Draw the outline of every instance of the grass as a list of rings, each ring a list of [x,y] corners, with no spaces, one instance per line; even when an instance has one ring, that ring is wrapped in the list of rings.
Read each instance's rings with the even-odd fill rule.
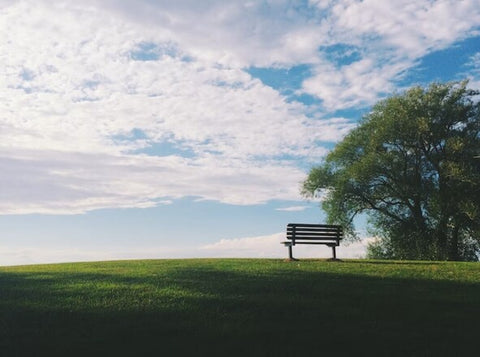
[[[315,260],[288,262],[280,260],[205,259],[201,260],[162,260],[83,263],[0,268],[0,356],[220,356],[315,356],[323,354],[389,356],[460,356],[477,355],[480,317],[480,263],[356,261],[331,262]]]

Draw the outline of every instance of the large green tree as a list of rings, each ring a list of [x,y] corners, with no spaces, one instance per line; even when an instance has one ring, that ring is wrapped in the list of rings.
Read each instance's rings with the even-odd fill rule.
[[[370,225],[380,239],[369,247],[370,256],[403,259],[466,260],[478,260],[480,248],[480,105],[478,100],[480,92],[467,88],[468,81],[442,84],[436,83],[426,88],[417,87],[379,102],[361,121],[327,156],[321,165],[312,169],[303,184],[303,194],[308,197],[320,194],[324,195],[322,205],[330,223],[343,224],[350,238],[355,238],[353,219],[360,213],[368,214]]]

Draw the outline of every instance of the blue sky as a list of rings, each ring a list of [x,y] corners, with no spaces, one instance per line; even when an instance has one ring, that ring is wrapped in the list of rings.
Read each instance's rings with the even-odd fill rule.
[[[0,0],[0,265],[112,259],[198,257],[285,257],[285,248],[280,245],[287,222],[324,222],[318,201],[305,201],[299,193],[300,183],[311,168],[349,132],[376,101],[415,85],[426,85],[431,82],[469,79],[471,88],[480,88],[480,0],[401,0],[393,2],[380,0],[228,1],[75,0]],[[364,241],[339,248],[339,257],[360,257],[369,238],[360,222],[359,229]],[[331,253],[327,247],[299,247],[297,256],[326,257]]]

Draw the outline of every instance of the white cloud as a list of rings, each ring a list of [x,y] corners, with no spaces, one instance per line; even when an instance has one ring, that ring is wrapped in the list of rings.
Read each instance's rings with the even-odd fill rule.
[[[294,212],[296,212],[303,211],[309,208],[308,206],[292,206],[290,207],[278,208],[275,210],[279,211]]]
[[[104,21],[106,15],[99,10],[72,10],[56,7],[19,5],[11,7],[5,16],[4,33],[0,54],[7,64],[2,71],[7,81],[1,96],[10,100],[1,103],[1,109],[6,117],[2,124],[10,130],[23,134],[9,140],[2,140],[3,145],[61,150],[118,152],[131,147],[107,144],[110,137],[117,134],[127,134],[134,128],[142,129],[151,141],[176,140],[199,151],[212,150],[232,155],[269,155],[295,152],[300,149],[311,146],[314,140],[337,139],[342,135],[342,128],[332,135],[321,133],[326,125],[307,118],[302,114],[304,109],[299,103],[288,103],[277,92],[255,80],[240,69],[216,66],[218,61],[206,61],[201,58],[186,61],[180,48],[173,56],[163,55],[155,61],[134,61],[130,53],[143,42],[162,47],[162,36],[154,38],[140,26],[111,19]],[[53,22],[44,22],[43,18],[54,18]]]
[[[0,178],[0,214],[25,214],[29,213],[64,214],[81,213],[94,209],[117,207],[149,207],[159,204],[168,204],[171,199],[189,196],[195,196],[204,199],[239,205],[264,203],[271,199],[286,200],[299,200],[298,183],[303,178],[304,172],[292,166],[286,166],[264,163],[258,165],[221,161],[215,158],[187,159],[174,156],[158,157],[139,155],[132,156],[122,155],[67,153],[55,151],[20,151],[16,150],[0,156],[0,167],[2,171]]]
[[[424,0],[417,1],[403,0],[388,2],[380,0],[374,0],[356,1],[345,0],[336,2],[332,9],[332,21],[336,26],[338,32],[343,32],[345,36],[352,36],[357,39],[374,39],[373,44],[377,46],[383,44],[384,47],[396,49],[399,54],[410,58],[417,58],[429,52],[433,49],[439,49],[469,35],[471,31],[478,27],[480,20],[480,11],[477,0],[467,0],[463,1],[447,0],[434,1]]]
[[[90,1],[97,6],[105,7],[135,22],[160,31],[176,41],[183,47],[188,48],[194,56],[231,67],[247,67],[252,65],[266,67],[273,65],[289,65],[301,62],[315,61],[316,50],[321,41],[315,21],[306,21],[312,14],[313,8],[303,11],[294,10],[288,0],[278,0],[270,2],[248,1],[250,2],[214,0],[206,2],[190,1],[165,1],[131,0],[120,3],[116,1]]]
[[[0,1],[0,63],[0,162],[3,172],[0,182],[0,213],[77,213],[104,207],[147,207],[179,197],[192,196],[237,204],[256,204],[272,199],[298,200],[298,185],[305,175],[297,163],[318,162],[327,151],[322,142],[340,140],[354,125],[344,118],[324,119],[321,111],[313,118],[306,115],[308,109],[300,103],[289,101],[275,90],[252,78],[244,69],[250,66],[292,66],[302,64],[312,64],[314,75],[303,83],[302,91],[319,96],[326,110],[365,105],[374,102],[381,94],[394,89],[394,82],[419,56],[463,37],[478,23],[479,11],[473,0],[465,0],[456,7],[453,1],[393,3],[369,1],[310,1],[309,9],[292,8],[289,1],[261,2],[131,1],[27,1]],[[318,50],[320,46],[344,42],[362,50],[360,60],[339,67]],[[140,153],[153,150],[160,157],[149,157]]]
[[[339,140],[353,125],[343,119],[319,120],[306,117],[301,103],[289,103],[279,93],[255,80],[239,68],[220,66],[206,58],[191,57],[194,51],[176,44],[162,32],[147,31],[143,25],[120,20],[95,7],[72,6],[70,2],[40,2],[17,2],[2,12],[0,51],[0,60],[7,65],[0,67],[0,75],[7,80],[0,87],[0,153],[2,166],[8,168],[2,178],[0,213],[77,213],[104,207],[147,207],[158,203],[158,199],[194,196],[237,204],[256,204],[272,199],[297,199],[298,183],[304,175],[292,162],[283,160],[286,155],[317,160],[327,151],[316,143],[321,140]],[[154,60],[142,60],[141,45],[153,48]],[[138,152],[151,147],[162,157],[146,157]],[[182,149],[185,153],[164,149],[162,145]]]
[[[398,78],[411,64],[410,62],[388,63],[379,63],[378,61],[370,59],[363,59],[348,65],[338,68],[330,63],[323,64],[316,67],[315,75],[303,82],[303,90],[309,93],[313,93],[320,98],[322,98],[324,107],[329,110],[341,109],[355,107],[364,107],[372,104],[378,100],[379,96],[391,93],[394,89],[393,81]]]
[[[429,0],[402,0],[391,2],[380,0],[366,0],[308,1],[308,7],[292,6],[290,1],[280,0],[269,2],[228,2],[216,0],[206,2],[188,1],[150,1],[146,0],[100,1],[90,0],[90,4],[103,7],[150,29],[154,29],[188,49],[197,57],[236,67],[258,66],[269,67],[273,65],[289,66],[301,63],[318,63],[318,49],[321,45],[336,43],[351,43],[360,46],[375,47],[382,52],[392,48],[397,55],[415,59],[434,49],[439,49],[468,35],[480,22],[480,11],[477,0],[442,0],[433,2]]]
[[[469,87],[475,89],[480,90],[480,52],[476,53],[470,57],[470,61],[466,64],[467,69],[467,73],[463,73],[462,75],[468,78],[469,78]]]
[[[340,65],[325,59],[315,64],[315,76],[306,80],[303,86],[304,91],[319,97],[327,110],[331,110],[370,105],[386,94],[394,91],[396,81],[423,56],[434,51],[439,50],[476,33],[480,19],[480,8],[477,0],[454,1],[450,0],[438,1],[412,1],[408,0],[396,1],[367,0],[363,1],[340,0],[328,2],[324,1],[315,2],[320,9],[329,13],[327,20],[331,38],[326,44],[338,43],[354,46],[360,50],[362,59],[347,65]]]
[[[223,239],[217,242],[200,247],[200,250],[204,252],[205,255],[213,257],[260,257],[265,258],[280,257],[283,255],[285,248],[280,244],[284,236],[283,232],[271,235],[256,237],[250,237],[231,239]]]

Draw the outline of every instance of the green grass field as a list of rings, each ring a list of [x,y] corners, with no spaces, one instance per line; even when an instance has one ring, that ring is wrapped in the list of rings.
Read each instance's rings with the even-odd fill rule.
[[[288,262],[280,260],[220,259],[216,260],[161,260],[83,263],[0,268],[0,356],[226,356],[318,356],[323,355],[394,356],[471,356],[480,354],[480,267],[479,263],[356,261],[331,262],[315,260]]]

